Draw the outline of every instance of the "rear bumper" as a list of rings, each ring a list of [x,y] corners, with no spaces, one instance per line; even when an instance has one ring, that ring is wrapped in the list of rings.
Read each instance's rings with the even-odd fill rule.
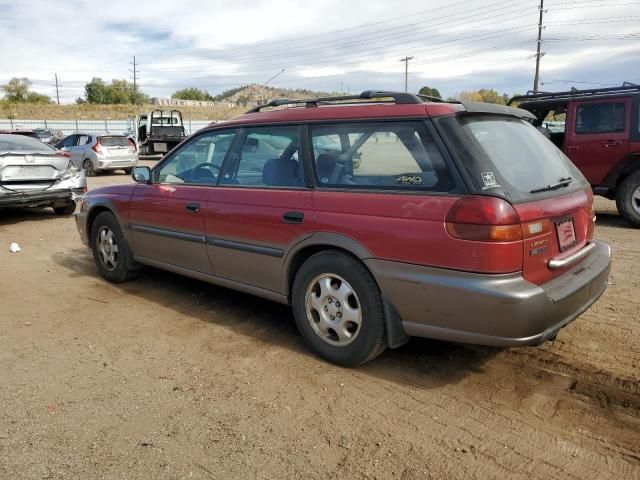
[[[519,273],[500,275],[484,275],[418,266],[380,260],[366,260],[367,264],[378,281],[383,294],[393,305],[399,314],[406,335],[434,338],[443,340],[493,346],[512,346],[537,345],[555,336],[557,332],[590,307],[606,289],[611,264],[611,248],[607,243],[596,241],[594,250],[580,263],[554,279],[540,286],[529,283]]]
[[[128,168],[132,168],[138,165],[138,160],[137,156],[131,160],[127,161],[117,160],[98,160],[97,169],[99,171],[109,171]]]
[[[63,190],[61,191],[45,191],[0,193],[0,207],[35,207],[55,205],[62,205],[70,202],[74,200],[74,192],[71,190]]]

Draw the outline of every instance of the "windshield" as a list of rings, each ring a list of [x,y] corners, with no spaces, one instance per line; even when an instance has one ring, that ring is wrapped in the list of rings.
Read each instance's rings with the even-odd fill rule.
[[[30,152],[52,152],[56,150],[34,138],[20,135],[0,134],[0,153],[5,152],[27,151]]]
[[[123,147],[127,147],[131,146],[131,142],[126,137],[122,136],[104,136],[100,138],[100,142],[102,146],[109,147],[117,147],[115,146]]]
[[[519,118],[482,115],[461,115],[454,117],[441,118],[440,123],[448,143],[464,167],[475,190],[479,193],[504,196],[515,202],[535,200],[543,197],[567,193],[585,187],[587,183],[583,176],[565,155],[532,125]],[[567,179],[573,180],[556,191],[540,189],[563,182]]]

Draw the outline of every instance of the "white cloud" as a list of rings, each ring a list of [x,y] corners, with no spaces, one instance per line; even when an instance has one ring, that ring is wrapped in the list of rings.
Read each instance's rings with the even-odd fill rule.
[[[510,92],[527,90],[532,75],[537,16],[536,0],[438,0],[427,3],[417,0],[388,1],[384,0],[321,1],[269,0],[237,0],[233,2],[190,0],[142,0],[68,0],[60,3],[47,0],[0,1],[0,36],[6,40],[0,44],[0,56],[3,66],[0,83],[18,75],[34,79],[34,89],[52,96],[54,71],[60,76],[63,100],[72,101],[83,93],[83,84],[95,76],[106,79],[129,78],[132,55],[138,56],[142,89],[152,95],[163,96],[186,86],[198,86],[215,92],[244,83],[263,82],[285,67],[288,71],[277,78],[276,85],[334,90],[342,83],[354,90],[369,88],[399,88],[403,83],[403,65],[397,60],[409,54],[416,58],[410,63],[410,86],[415,89],[430,81],[447,94],[463,89],[495,86]],[[637,40],[568,41],[576,37],[598,34],[638,33],[638,15],[632,6],[602,6],[604,2],[586,1],[580,5],[564,0],[547,0],[545,38],[565,38],[545,43],[542,77],[594,76],[595,67],[599,79],[619,80],[619,71],[608,70],[608,58],[614,58],[617,70],[622,63],[627,80],[640,80]],[[372,24],[367,27],[345,30],[362,24]]]

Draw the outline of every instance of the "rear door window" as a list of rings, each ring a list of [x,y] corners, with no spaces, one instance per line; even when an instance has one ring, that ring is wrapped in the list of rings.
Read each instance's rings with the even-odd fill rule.
[[[618,102],[607,102],[605,103],[590,103],[577,105],[576,112],[576,119],[575,132],[578,134],[591,134],[604,133],[623,132],[625,129],[625,104]]]
[[[351,123],[317,126],[311,128],[311,135],[316,177],[316,183],[323,187],[379,189],[392,189],[396,190],[417,189],[445,192],[453,188],[454,184],[453,178],[439,150],[424,124],[419,121],[409,122]]]
[[[79,135],[78,138],[76,145],[78,146],[82,146],[88,143],[90,137],[86,135]]]

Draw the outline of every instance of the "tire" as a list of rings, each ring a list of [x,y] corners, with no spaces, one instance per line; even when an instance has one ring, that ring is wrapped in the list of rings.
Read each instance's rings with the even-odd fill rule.
[[[91,160],[89,159],[85,159],[82,164],[84,172],[87,177],[92,177],[96,176],[96,171]]]
[[[633,173],[623,180],[617,189],[616,196],[616,204],[619,212],[624,219],[632,226],[636,228],[640,228],[640,170]]]
[[[76,205],[75,202],[72,202],[66,205],[57,207],[53,207],[53,209],[56,215],[62,216],[66,216],[70,215],[74,213],[76,209]]]
[[[371,274],[360,261],[344,253],[330,250],[313,255],[303,263],[296,275],[292,291],[292,306],[297,327],[305,342],[312,352],[330,362],[349,367],[361,365],[373,359],[386,349],[385,320],[382,298],[377,284]]]
[[[133,168],[126,168],[122,170],[126,173],[124,174],[131,175]]]
[[[103,277],[113,283],[123,283],[135,277],[138,272],[137,264],[133,261],[132,255],[118,222],[112,213],[108,212],[102,212],[97,215],[91,226],[91,230],[90,243],[95,263]],[[116,249],[114,253],[114,245]]]

